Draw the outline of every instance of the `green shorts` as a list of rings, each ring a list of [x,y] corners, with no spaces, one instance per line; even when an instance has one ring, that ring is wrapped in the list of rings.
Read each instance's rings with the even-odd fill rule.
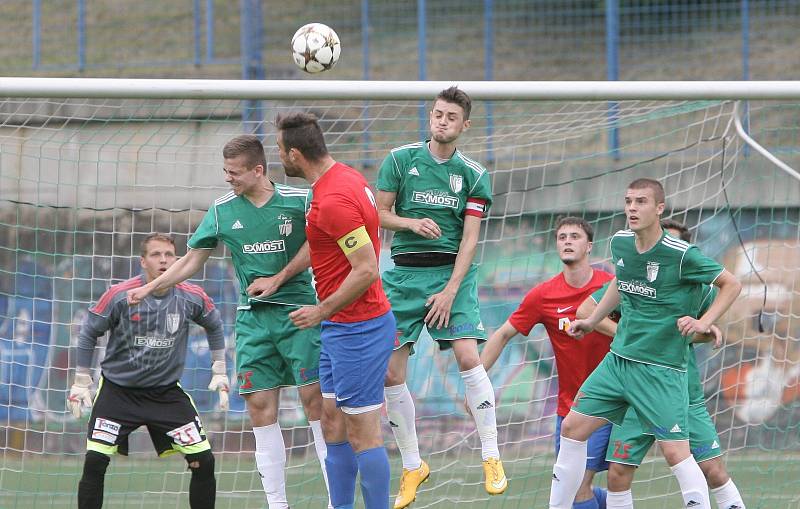
[[[320,327],[299,330],[288,318],[288,314],[296,308],[292,306],[272,304],[254,304],[248,309],[238,309],[235,327],[236,337],[236,363],[239,393],[243,394],[286,386],[299,386],[313,383],[319,381]]]
[[[572,409],[579,413],[602,418],[622,426],[628,407],[632,407],[645,432],[654,435],[657,440],[685,440],[689,439],[687,373],[665,367],[628,360],[610,352],[586,380],[580,388],[574,400]]]
[[[397,323],[397,331],[394,348],[397,349],[409,343],[413,354],[413,344],[419,339],[429,309],[425,304],[430,296],[443,290],[450,278],[453,270],[453,265],[432,267],[413,267],[397,266],[383,274],[382,281],[384,290],[391,304]],[[450,342],[459,339],[472,338],[482,342],[488,339],[480,317],[480,308],[478,300],[477,265],[472,264],[463,280],[451,307],[449,326],[445,328],[428,328],[428,332],[442,350],[451,348]]]
[[[614,425],[612,431],[606,456],[606,461],[639,467],[656,438],[652,435],[644,433],[634,410],[630,407],[621,426]],[[692,454],[698,463],[721,456],[722,452],[717,432],[704,404],[689,406],[689,443]]]

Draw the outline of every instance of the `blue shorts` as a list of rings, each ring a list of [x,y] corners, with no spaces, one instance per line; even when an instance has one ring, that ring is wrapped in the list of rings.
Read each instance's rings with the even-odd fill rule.
[[[609,423],[599,428],[589,437],[587,445],[587,458],[586,469],[598,472],[608,470],[608,463],[605,459],[613,424]],[[557,457],[560,447],[560,437],[561,425],[564,417],[557,416],[555,436],[555,451]]]
[[[381,316],[361,322],[345,323],[323,321],[321,325],[321,343],[319,373],[321,391],[325,397],[336,397],[336,407],[357,408],[383,404],[384,398],[384,382],[396,332],[396,326],[394,314],[390,311]]]

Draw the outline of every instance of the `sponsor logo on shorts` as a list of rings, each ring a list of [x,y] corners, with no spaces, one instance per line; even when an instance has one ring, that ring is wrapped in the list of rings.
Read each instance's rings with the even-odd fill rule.
[[[310,369],[306,368],[299,368],[299,375],[302,381],[306,381],[312,378],[318,378],[319,374],[319,367]]]
[[[203,440],[199,430],[198,425],[194,422],[190,422],[180,427],[167,432],[166,434],[172,438],[176,444],[186,446],[196,444]]]
[[[469,322],[464,324],[453,325],[448,328],[448,332],[450,335],[454,335],[469,332],[479,331],[479,324]]]
[[[259,242],[251,244],[244,244],[242,247],[244,254],[265,254],[285,251],[285,242],[282,240],[275,240]]]
[[[695,456],[699,456],[710,453],[715,449],[719,449],[719,444],[715,441],[711,444],[706,444],[700,445],[695,448],[691,448],[691,453]]]
[[[638,281],[630,281],[618,280],[618,290],[626,293],[638,295],[656,300],[657,294],[656,289],[649,286],[645,283]]]
[[[238,373],[237,376],[239,383],[239,389],[249,389],[253,387],[251,379],[252,374],[253,376],[253,371],[245,371],[247,372]]]
[[[91,439],[97,440],[113,444],[116,442],[117,437],[118,436],[104,431],[94,429],[91,435]]]
[[[631,444],[624,443],[620,440],[616,440],[614,444],[614,448],[613,457],[617,459],[628,459],[630,456],[630,452]]]
[[[169,348],[173,347],[174,343],[174,338],[170,338],[151,336],[136,336],[134,340],[134,344],[138,347],[157,348]]]
[[[121,424],[102,418],[96,418],[95,420],[94,429],[104,431],[115,435],[119,435],[118,434],[121,428]]]
[[[459,197],[450,196],[447,192],[433,189],[435,190],[421,191],[414,191],[411,201],[424,204],[450,208],[458,208],[459,201]]]

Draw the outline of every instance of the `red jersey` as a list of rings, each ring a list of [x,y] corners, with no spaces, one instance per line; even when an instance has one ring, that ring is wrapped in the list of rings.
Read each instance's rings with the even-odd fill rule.
[[[376,255],[376,265],[380,254],[379,219],[374,196],[363,176],[353,168],[337,162],[313,185],[313,198],[306,219],[306,233],[310,250],[311,263],[316,283],[316,290],[320,300],[324,300],[338,289],[351,270],[351,266],[338,241],[361,226],[365,227]],[[383,291],[380,277],[362,295],[328,319],[332,321],[349,323],[367,320],[384,314],[390,310],[390,304]]]
[[[520,334],[527,335],[537,323],[542,323],[545,327],[554,351],[559,382],[559,390],[557,414],[565,417],[569,411],[576,393],[582,384],[609,351],[612,338],[596,332],[585,335],[581,341],[571,337],[566,333],[569,323],[575,319],[578,306],[595,291],[615,276],[603,271],[594,270],[591,280],[582,288],[574,288],[566,282],[563,272],[531,289],[525,297],[518,308],[507,320]]]

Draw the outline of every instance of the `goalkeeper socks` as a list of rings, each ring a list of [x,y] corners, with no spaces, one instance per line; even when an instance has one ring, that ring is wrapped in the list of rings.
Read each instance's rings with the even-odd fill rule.
[[[472,413],[482,445],[482,459],[494,458],[500,459],[499,448],[498,450],[494,391],[490,380],[483,366],[479,364],[474,368],[459,373],[466,384],[466,394],[467,402]]]
[[[560,436],[560,450],[553,471],[549,505],[550,509],[570,509],[583,479],[586,467],[587,451],[587,441],[578,441]]]
[[[572,507],[575,509],[598,509],[598,503],[596,498],[593,496],[586,500],[579,502],[573,502]]]
[[[327,454],[327,450],[323,435],[320,420],[310,421],[309,422],[313,437],[316,453],[318,457],[326,487],[329,493],[327,471],[325,465],[325,461]],[[329,497],[329,507],[331,506]]]
[[[358,471],[358,465],[355,454],[349,441],[335,443],[327,443],[326,469],[328,473],[330,500],[335,509],[348,509],[353,507],[355,495],[355,484]]]
[[[91,450],[86,453],[82,477],[79,482],[78,495],[78,509],[100,509],[103,504],[104,478],[110,459],[107,455]]]
[[[598,509],[607,509],[606,501],[608,492],[604,489],[596,486],[592,488],[595,497],[598,503]]]
[[[616,492],[608,491],[606,500],[608,509],[634,509],[631,489],[620,492]]]
[[[709,496],[706,481],[701,469],[697,464],[693,456],[689,455],[686,459],[671,467],[671,471],[678,481],[682,494],[685,506],[697,509],[711,509]]]
[[[737,488],[732,479],[728,479],[730,480],[722,486],[711,490],[717,503],[719,509],[745,509],[745,505]]]
[[[385,447],[382,446],[362,451],[356,454],[359,472],[360,474],[362,494],[366,509],[386,509],[389,501],[390,471],[390,467],[387,453]]]
[[[421,463],[415,426],[415,409],[413,400],[406,384],[405,383],[398,385],[384,388],[384,392],[389,423],[393,433],[401,455],[404,469],[413,470],[420,468]]]
[[[267,426],[253,427],[256,446],[255,456],[257,468],[260,475],[263,488],[265,492],[269,509],[285,509],[289,508],[285,488],[285,478],[286,452],[281,430],[278,423]]]

